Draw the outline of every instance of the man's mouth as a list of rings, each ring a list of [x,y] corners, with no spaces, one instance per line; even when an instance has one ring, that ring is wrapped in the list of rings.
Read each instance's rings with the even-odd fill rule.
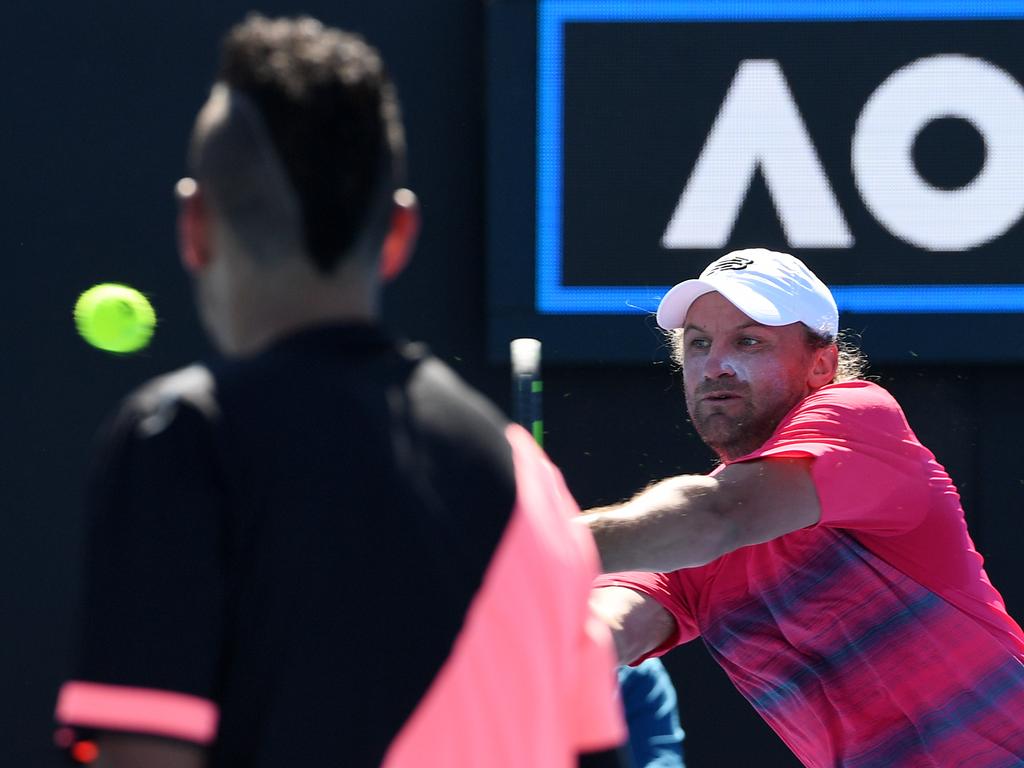
[[[704,401],[717,402],[722,402],[741,398],[738,394],[731,392],[714,392],[703,395],[701,399]]]

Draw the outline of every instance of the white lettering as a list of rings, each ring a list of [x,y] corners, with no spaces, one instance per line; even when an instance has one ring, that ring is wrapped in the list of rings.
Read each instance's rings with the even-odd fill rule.
[[[1002,235],[1024,214],[1024,90],[1008,73],[988,62],[961,55],[947,54],[923,58],[896,71],[874,91],[860,114],[853,137],[851,159],[856,184],[868,209],[892,234],[920,248],[935,251],[969,250]],[[913,164],[912,149],[917,135],[929,122],[946,116],[966,119],[983,136],[987,153],[983,168],[971,182],[956,190],[937,189],[922,179]]]
[[[745,60],[740,65],[661,241],[665,248],[721,248],[726,245],[756,170],[760,168],[790,246],[797,248],[847,248],[853,246],[853,239],[777,60]]]

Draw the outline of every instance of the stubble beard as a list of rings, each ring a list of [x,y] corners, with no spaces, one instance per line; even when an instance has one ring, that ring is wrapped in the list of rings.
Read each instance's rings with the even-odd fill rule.
[[[726,463],[756,451],[769,439],[785,416],[802,398],[801,393],[789,393],[759,410],[748,394],[740,414],[730,416],[706,401],[695,403],[687,392],[686,403],[690,419],[702,441]]]

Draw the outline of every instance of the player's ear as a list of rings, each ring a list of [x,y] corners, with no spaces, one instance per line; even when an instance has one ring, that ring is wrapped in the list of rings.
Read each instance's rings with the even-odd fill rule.
[[[420,217],[418,201],[414,193],[410,190],[402,188],[394,192],[389,231],[385,238],[381,251],[379,273],[382,280],[386,282],[392,280],[402,272],[409,262],[418,237],[420,226]]]
[[[832,382],[835,378],[838,368],[838,346],[833,343],[820,348],[814,349],[808,384],[813,390]]]
[[[191,275],[200,272],[209,264],[211,258],[209,212],[201,192],[196,182],[190,178],[183,178],[175,185],[175,192],[179,203],[178,224],[178,238],[179,256],[184,267]]]

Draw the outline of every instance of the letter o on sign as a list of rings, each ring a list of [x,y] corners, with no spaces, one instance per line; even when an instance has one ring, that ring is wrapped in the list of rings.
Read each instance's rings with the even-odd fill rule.
[[[1004,234],[1024,214],[1024,89],[1007,72],[984,60],[960,55],[946,54],[920,59],[894,72],[871,94],[856,124],[852,144],[852,166],[856,185],[868,209],[892,234],[918,247],[934,251],[958,251],[976,247]],[[970,183],[956,190],[936,189],[922,178],[913,164],[912,148],[917,135],[930,121],[946,117],[960,118],[971,123],[984,139],[986,154],[983,168]]]

